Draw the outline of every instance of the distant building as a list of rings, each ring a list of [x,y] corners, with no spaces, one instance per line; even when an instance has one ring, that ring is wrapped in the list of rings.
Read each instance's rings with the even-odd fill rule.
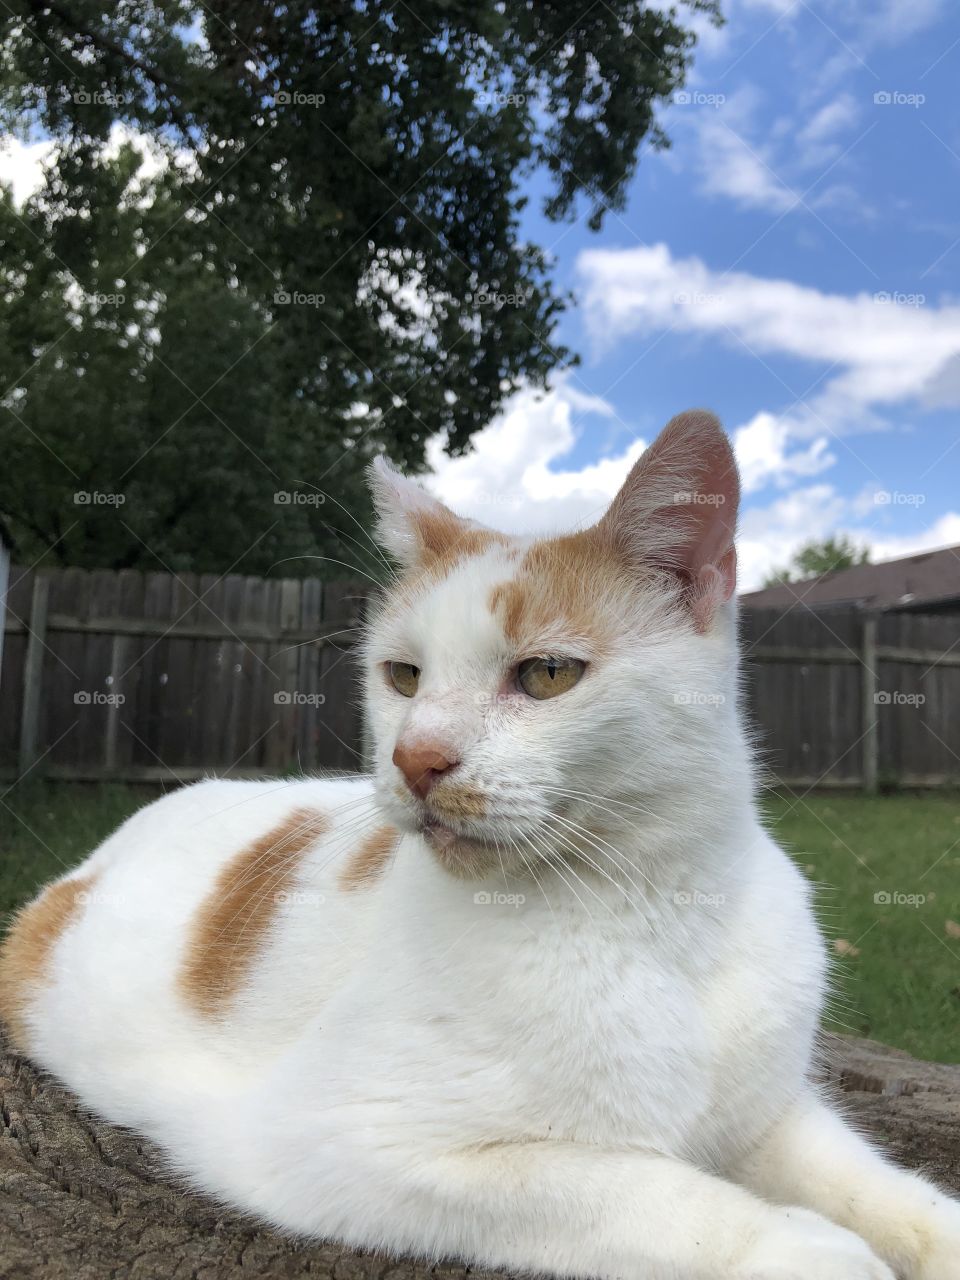
[[[818,609],[828,606],[851,605],[882,611],[921,609],[925,612],[960,613],[960,545],[878,563],[859,565],[824,573],[801,581],[780,584],[740,595],[740,603],[747,608],[788,608],[800,602],[809,608]]]

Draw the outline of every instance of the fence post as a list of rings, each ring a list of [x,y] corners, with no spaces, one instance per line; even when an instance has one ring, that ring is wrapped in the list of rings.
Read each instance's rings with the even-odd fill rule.
[[[118,733],[122,703],[117,699],[121,696],[121,679],[128,649],[128,637],[118,634],[113,634],[111,647],[109,688],[115,699],[108,705],[105,731],[103,769],[108,776],[116,773]]]
[[[38,572],[35,577],[32,595],[27,646],[24,665],[21,729],[19,749],[19,773],[21,777],[29,771],[37,757],[40,715],[42,698],[42,675],[48,607],[49,577],[44,573]]]
[[[865,612],[863,618],[861,660],[862,668],[862,771],[863,791],[868,794],[876,794],[878,787],[879,757],[878,704],[876,696],[879,691],[877,648],[878,617],[876,613]]]

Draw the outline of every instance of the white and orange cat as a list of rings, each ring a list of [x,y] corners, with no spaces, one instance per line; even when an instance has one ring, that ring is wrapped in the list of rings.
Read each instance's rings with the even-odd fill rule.
[[[507,537],[457,517],[410,480],[379,464],[372,475],[384,543],[404,567],[373,618],[365,648],[368,711],[376,746],[372,778],[198,783],[149,805],[19,915],[2,951],[2,1009],[19,1045],[103,1116],[152,1136],[191,1184],[283,1227],[364,1247],[558,1276],[694,1280],[960,1280],[960,1206],[922,1178],[893,1168],[843,1122],[810,1082],[812,1047],[825,993],[825,955],[804,879],[764,830],[754,807],[750,755],[738,717],[734,530],[739,488],[731,448],[714,417],[699,411],[674,419],[640,460],[600,523],[579,533],[540,539]]]

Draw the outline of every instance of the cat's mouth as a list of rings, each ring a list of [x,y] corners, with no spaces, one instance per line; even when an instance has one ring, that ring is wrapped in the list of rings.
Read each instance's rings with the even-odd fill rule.
[[[489,868],[491,860],[495,858],[495,852],[490,842],[461,833],[434,816],[425,814],[421,817],[418,827],[428,846],[445,868],[457,875],[471,877],[484,874]]]

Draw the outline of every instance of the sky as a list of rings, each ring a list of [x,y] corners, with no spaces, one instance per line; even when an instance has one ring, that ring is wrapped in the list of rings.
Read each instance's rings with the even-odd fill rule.
[[[686,88],[659,116],[674,145],[666,152],[644,151],[624,209],[591,234],[585,223],[551,224],[532,209],[525,231],[553,254],[555,277],[577,300],[557,336],[582,357],[545,398],[523,391],[476,440],[472,455],[451,461],[434,442],[435,491],[462,513],[509,531],[570,527],[598,516],[644,448],[673,414],[691,406],[713,408],[732,435],[743,478],[740,541],[741,588],[754,588],[806,541],[845,531],[879,560],[960,542],[960,16],[949,0],[819,0],[725,0],[726,25],[718,31],[698,21],[701,38]]]
[[[556,338],[582,357],[579,365],[561,372],[546,395],[522,389],[475,439],[471,454],[451,460],[437,438],[431,443],[432,489],[460,513],[508,531],[550,531],[583,525],[600,515],[636,459],[670,417],[688,407],[714,409],[731,434],[743,477],[739,546],[741,589],[755,588],[807,541],[845,532],[878,560],[960,542],[960,108],[960,13],[949,0],[722,0],[727,22],[719,31],[697,16],[699,40],[687,85],[659,115],[673,145],[666,153],[644,149],[624,210],[608,213],[600,233],[587,230],[585,208],[576,222],[550,223],[539,212],[544,189],[534,182],[522,232],[550,252],[556,284],[575,296]],[[22,197],[35,185],[50,142],[10,143],[0,153],[0,172]]]

